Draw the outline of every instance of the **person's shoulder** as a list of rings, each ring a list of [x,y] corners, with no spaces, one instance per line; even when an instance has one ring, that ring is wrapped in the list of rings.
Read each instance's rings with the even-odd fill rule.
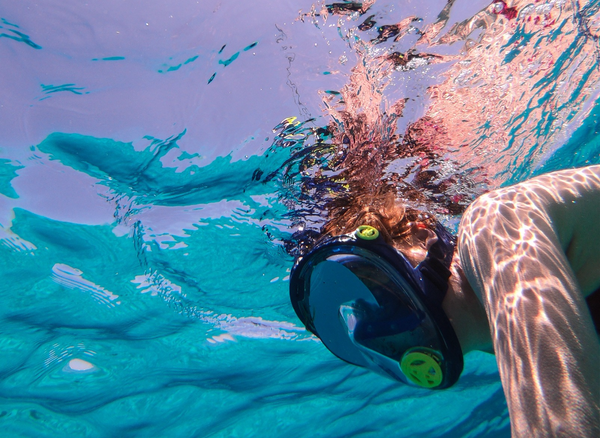
[[[570,202],[574,199],[591,194],[596,194],[600,188],[600,165],[592,165],[586,167],[570,169],[560,170],[538,176],[518,184],[512,187],[513,190],[527,191],[542,195],[549,200],[558,204]]]
[[[561,170],[538,176],[514,185],[501,188],[491,191],[477,198],[464,213],[461,225],[461,231],[469,230],[473,232],[472,227],[479,223],[479,227],[485,226],[489,221],[506,220],[523,223],[531,221],[533,213],[544,213],[556,220],[568,219],[568,222],[574,220],[577,215],[595,212],[596,207],[600,208],[600,164],[581,168]],[[565,218],[557,217],[564,213]]]
[[[477,255],[473,261],[479,263],[488,258],[488,264],[500,263],[499,255],[486,254],[500,247],[507,248],[531,244],[532,253],[542,254],[554,254],[559,251],[565,254],[585,295],[591,293],[600,283],[600,235],[600,164],[582,168],[561,170],[539,176],[515,185],[494,190],[478,198],[464,213],[459,230],[459,245],[461,256],[467,259]],[[511,245],[497,245],[500,239]],[[504,254],[505,259],[510,259],[511,254]]]

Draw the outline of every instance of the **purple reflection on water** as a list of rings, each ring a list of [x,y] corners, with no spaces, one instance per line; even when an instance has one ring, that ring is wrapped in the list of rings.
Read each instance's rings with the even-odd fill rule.
[[[129,141],[148,135],[158,138],[165,138],[188,130],[178,146],[189,151],[201,151],[209,163],[214,156],[235,152],[234,157],[254,154],[263,149],[271,128],[285,116],[295,115],[299,111],[287,83],[290,48],[285,46],[300,7],[309,8],[311,2],[263,2],[259,5],[245,2],[197,1],[176,2],[112,1],[84,4],[77,2],[18,2],[3,11],[6,20],[19,26],[19,30],[42,48],[37,50],[21,42],[7,39],[0,40],[0,55],[8,67],[0,70],[0,95],[4,96],[0,110],[0,131],[5,145],[37,144],[51,132],[72,132]],[[309,56],[295,59],[295,67],[318,83],[326,66],[325,48],[316,47]],[[304,104],[313,115],[319,115],[319,97],[315,95]],[[66,84],[76,89],[48,92],[47,87],[59,87]],[[225,67],[222,61],[239,52],[238,57]],[[243,50],[257,41],[257,46]],[[215,72],[214,81],[207,82]]]

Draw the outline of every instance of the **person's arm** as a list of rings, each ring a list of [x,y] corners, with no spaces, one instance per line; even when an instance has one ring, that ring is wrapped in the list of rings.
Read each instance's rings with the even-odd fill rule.
[[[557,436],[580,437],[600,437],[600,346],[584,297],[600,286],[600,165],[587,168],[557,172],[539,177],[517,185],[492,192],[479,198],[464,214],[459,231],[459,251],[466,276],[486,308],[501,378],[509,409],[513,437],[540,437]]]

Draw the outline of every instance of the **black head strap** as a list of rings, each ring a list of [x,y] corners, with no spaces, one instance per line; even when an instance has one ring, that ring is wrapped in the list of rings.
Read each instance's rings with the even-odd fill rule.
[[[455,245],[455,239],[442,225],[438,223],[435,231],[438,238],[437,242],[430,247],[424,261],[419,264],[418,269],[421,274],[424,283],[431,284],[436,287],[426,287],[425,292],[428,298],[438,305],[441,305],[448,289],[448,281],[451,275],[449,268],[452,262]]]

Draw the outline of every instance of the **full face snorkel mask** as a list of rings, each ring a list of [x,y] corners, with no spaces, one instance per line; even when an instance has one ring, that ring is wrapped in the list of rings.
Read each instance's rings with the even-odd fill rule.
[[[290,280],[290,297],[297,315],[309,331],[318,336],[331,352],[346,362],[370,369],[398,381],[425,388],[438,389],[448,388],[458,380],[463,368],[463,354],[454,330],[442,308],[442,303],[448,288],[449,269],[454,249],[454,237],[439,224],[436,229],[438,240],[430,248],[424,261],[414,268],[402,254],[383,240],[376,228],[362,225],[355,233],[331,238],[319,244],[303,257],[297,260],[292,270]]]

